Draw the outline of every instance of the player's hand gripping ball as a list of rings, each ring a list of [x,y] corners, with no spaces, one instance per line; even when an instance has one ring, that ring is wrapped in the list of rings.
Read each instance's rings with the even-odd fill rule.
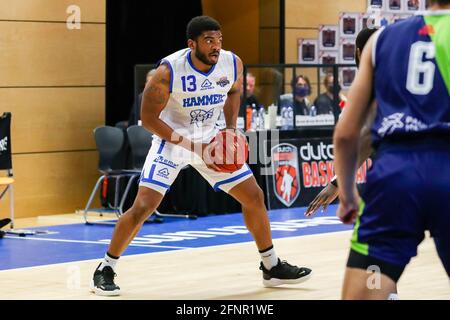
[[[216,167],[222,172],[232,173],[242,168],[248,158],[248,143],[245,135],[239,131],[235,130],[222,130],[214,137],[211,143],[217,142],[215,147],[211,152],[212,159]]]

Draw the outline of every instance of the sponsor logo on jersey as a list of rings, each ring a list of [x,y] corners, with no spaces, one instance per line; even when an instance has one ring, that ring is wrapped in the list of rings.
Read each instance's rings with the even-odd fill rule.
[[[212,83],[207,79],[205,79],[203,83],[201,85],[201,90],[205,90],[214,89],[214,87]]]
[[[184,107],[205,106],[223,103],[225,100],[226,95],[224,94],[213,94],[209,95],[206,95],[198,97],[184,98],[183,101],[183,107]]]
[[[381,125],[377,132],[380,137],[383,137],[391,135],[396,132],[417,132],[422,131],[430,127],[418,119],[411,116],[406,115],[403,113],[394,113],[384,118],[383,117]]]
[[[160,155],[154,159],[155,164],[156,163],[160,163],[172,168],[177,168],[178,166],[178,164],[176,164],[173,162],[169,160],[164,158],[164,157]]]
[[[157,172],[157,176],[159,176],[163,178],[166,178],[167,179],[169,175],[169,170],[167,168],[163,168],[161,169]]]
[[[207,120],[213,117],[214,111],[214,109],[208,110],[210,111],[199,109],[195,110],[193,110],[190,112],[191,120],[191,124],[198,123],[202,123]]]
[[[216,84],[222,87],[228,86],[227,85],[231,82],[227,79],[226,75],[225,77],[221,77],[219,80],[219,81],[216,82]]]

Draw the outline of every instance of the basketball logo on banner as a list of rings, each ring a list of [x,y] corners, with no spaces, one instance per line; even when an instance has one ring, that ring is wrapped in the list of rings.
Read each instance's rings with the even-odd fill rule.
[[[274,179],[273,180],[273,187],[276,196],[285,206],[290,207],[295,201],[299,195],[300,191],[300,184],[297,147],[288,143],[282,143],[275,146],[271,150],[271,156],[272,158]]]

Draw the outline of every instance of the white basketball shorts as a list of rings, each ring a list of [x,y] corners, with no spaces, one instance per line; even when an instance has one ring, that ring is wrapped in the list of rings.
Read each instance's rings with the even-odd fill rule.
[[[160,139],[154,139],[148,154],[141,174],[139,186],[147,187],[155,190],[164,195],[170,187],[180,172],[185,166],[190,165],[200,173],[216,191],[221,190],[228,193],[232,188],[253,175],[247,164],[240,169],[232,173],[224,173],[215,171],[207,167],[203,160],[196,154],[181,147]]]

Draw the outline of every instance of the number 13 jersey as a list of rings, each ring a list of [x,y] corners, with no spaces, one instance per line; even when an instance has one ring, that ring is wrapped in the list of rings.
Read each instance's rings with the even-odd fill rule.
[[[195,142],[209,143],[216,134],[218,130],[215,125],[227,98],[227,94],[237,79],[237,72],[236,57],[231,51],[221,50],[218,61],[206,74],[195,67],[191,58],[191,50],[188,48],[176,52],[161,60],[159,64],[165,64],[169,67],[171,75],[170,84],[170,97],[166,106],[160,114],[160,118],[179,134]]]

